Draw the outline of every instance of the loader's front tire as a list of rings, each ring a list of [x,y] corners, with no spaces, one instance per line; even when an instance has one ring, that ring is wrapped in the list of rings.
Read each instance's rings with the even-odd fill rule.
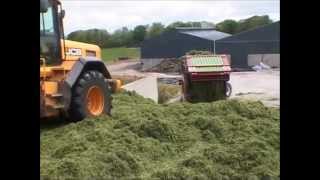
[[[69,112],[69,117],[70,121],[80,121],[87,117],[96,117],[101,115],[106,114],[110,115],[111,111],[111,101],[112,99],[111,94],[111,90],[108,83],[105,80],[103,74],[97,71],[88,71],[83,73],[76,83],[72,90],[72,95],[70,107]]]

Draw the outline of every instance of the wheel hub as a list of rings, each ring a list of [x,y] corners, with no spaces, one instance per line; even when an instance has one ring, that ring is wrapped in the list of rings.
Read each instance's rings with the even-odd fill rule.
[[[101,88],[97,86],[93,86],[89,88],[87,95],[87,109],[89,112],[91,114],[95,116],[102,114],[104,107],[104,96],[103,92]]]

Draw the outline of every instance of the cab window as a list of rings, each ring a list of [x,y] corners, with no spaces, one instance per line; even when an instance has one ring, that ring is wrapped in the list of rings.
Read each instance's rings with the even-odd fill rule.
[[[40,13],[40,55],[41,57],[46,59],[46,63],[49,65],[54,65],[59,64],[61,58],[60,57],[60,40],[57,25],[57,18],[55,9],[51,6],[46,10],[48,11],[44,13]]]

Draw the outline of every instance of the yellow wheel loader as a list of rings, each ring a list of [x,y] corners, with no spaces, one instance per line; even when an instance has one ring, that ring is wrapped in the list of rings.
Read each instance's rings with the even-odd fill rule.
[[[63,23],[64,11],[59,0],[40,0],[40,118],[56,117],[62,115],[73,121],[79,121],[87,117],[95,117],[104,114],[111,114],[112,98],[111,94],[118,91],[121,87],[121,81],[117,80],[113,80],[107,68],[101,59],[101,49],[95,45],[66,40],[64,37]]]

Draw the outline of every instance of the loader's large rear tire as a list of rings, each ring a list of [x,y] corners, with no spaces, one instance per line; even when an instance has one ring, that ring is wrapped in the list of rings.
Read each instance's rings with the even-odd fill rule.
[[[72,90],[72,97],[69,112],[69,117],[70,121],[78,121],[82,120],[87,117],[96,117],[103,114],[106,114],[110,115],[111,111],[111,103],[112,99],[111,94],[111,90],[108,83],[105,80],[103,74],[97,71],[90,71],[83,73],[75,85]]]

